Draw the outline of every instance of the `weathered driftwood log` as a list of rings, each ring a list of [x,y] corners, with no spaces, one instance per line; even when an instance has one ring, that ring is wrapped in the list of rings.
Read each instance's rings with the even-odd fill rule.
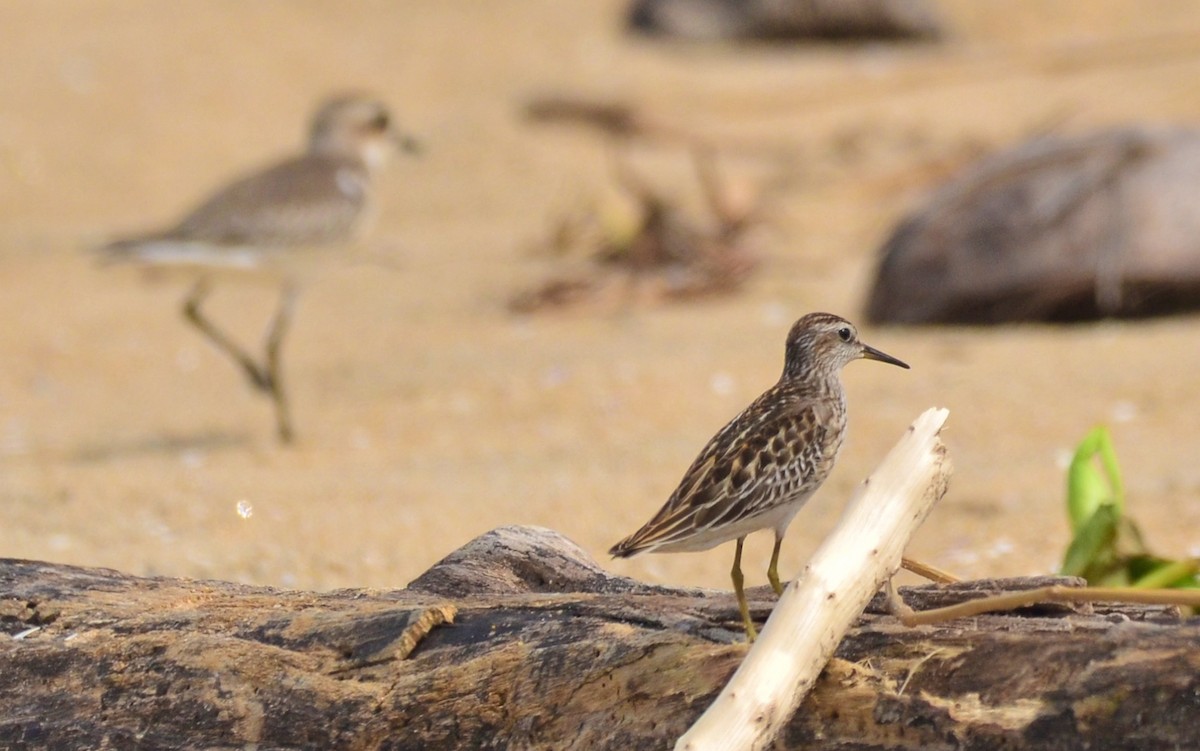
[[[1157,315],[1200,308],[1200,208],[1194,199],[1200,188],[1200,131],[1130,128],[1070,138],[1040,138],[987,158],[942,186],[926,205],[901,222],[880,251],[880,264],[867,304],[867,318],[876,323],[996,323],[1010,321],[1069,321]]]
[[[636,32],[693,40],[763,40],[770,41],[808,39],[932,39],[942,36],[942,25],[934,8],[925,0],[635,0],[629,9],[628,24]]]
[[[113,571],[0,559],[0,748],[288,749],[667,748],[710,703],[747,651],[736,606],[729,593],[656,587],[607,574],[573,543],[548,530],[512,527],[485,534],[442,561],[404,590],[309,593],[204,581],[133,577]],[[882,599],[861,618],[777,743],[776,748],[969,749],[1200,748],[1200,624],[1161,608],[1135,607],[1088,612],[1057,605],[909,630],[882,613]],[[930,608],[989,592],[1046,584],[1045,580],[1007,580],[905,590],[910,605]],[[750,591],[755,618],[766,617],[774,598],[766,588]]]

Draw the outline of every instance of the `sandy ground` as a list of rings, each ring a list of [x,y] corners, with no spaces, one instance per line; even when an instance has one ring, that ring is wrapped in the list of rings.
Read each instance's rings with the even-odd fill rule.
[[[1016,6],[1006,0],[943,1],[953,38],[942,46],[730,49],[663,46],[626,39],[617,29],[621,2],[403,3],[12,1],[0,8],[0,362],[0,555],[308,588],[401,586],[450,550],[498,524],[539,524],[560,530],[597,556],[659,508],[705,440],[778,376],[787,326],[804,312],[823,309],[858,318],[875,251],[893,223],[950,170],[983,152],[1050,129],[1066,133],[1128,121],[1193,123],[1200,119],[1200,4],[1157,2],[1152,13],[1126,2],[1086,0]],[[957,471],[949,494],[920,532],[914,553],[967,575],[1019,574],[1052,570],[1068,540],[1062,505],[1064,457],[1097,422],[1112,424],[1136,516],[1162,553],[1200,555],[1200,329],[1192,318],[1060,328],[864,330],[864,340],[913,364],[910,372],[862,361],[846,368],[852,431],[835,474],[795,523],[784,550],[784,571],[795,572],[832,524],[849,493],[921,410],[937,404],[952,410],[947,438]],[[285,450],[274,443],[268,404],[177,315],[184,282],[150,284],[128,271],[99,268],[85,251],[113,234],[167,223],[227,176],[292,149],[316,100],[346,87],[371,89],[392,103],[428,147],[423,159],[400,162],[383,183],[380,218],[369,243],[390,265],[328,261],[311,269],[287,356],[300,442]],[[770,262],[743,296],[688,306],[597,310],[516,319],[503,311],[504,299],[545,271],[527,252],[555,213],[609,189],[608,162],[592,136],[565,128],[530,127],[516,115],[525,96],[550,90],[622,98],[731,146],[721,168],[737,179],[764,180],[795,154],[793,178],[775,195],[764,247]],[[612,562],[613,570],[657,581],[727,587],[731,549]],[[248,342],[258,336],[275,301],[272,287],[219,287],[210,311]],[[638,162],[659,186],[694,195],[689,163],[681,151],[664,148],[639,151]],[[761,584],[771,537],[764,533],[749,542],[749,580]]]

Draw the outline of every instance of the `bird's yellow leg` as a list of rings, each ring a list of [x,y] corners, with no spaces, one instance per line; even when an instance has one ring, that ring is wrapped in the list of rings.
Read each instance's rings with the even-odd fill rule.
[[[782,537],[776,533],[773,550],[768,570],[768,578],[770,583],[777,595],[782,595],[783,591],[783,587],[780,580],[777,567],[782,541]]]
[[[757,634],[749,612],[748,602],[744,592],[744,579],[741,568],[741,560],[744,537],[737,538],[734,562],[732,567],[731,576],[740,612],[749,642],[753,642]]]

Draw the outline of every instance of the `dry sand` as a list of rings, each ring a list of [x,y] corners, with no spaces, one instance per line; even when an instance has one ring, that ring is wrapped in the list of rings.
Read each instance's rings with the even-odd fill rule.
[[[793,318],[817,308],[859,317],[874,252],[894,222],[945,174],[976,155],[1048,129],[1068,133],[1113,123],[1200,121],[1200,6],[1190,0],[1141,5],[1090,0],[1018,6],[1001,0],[943,2],[954,37],[943,45],[731,49],[677,47],[629,40],[618,31],[621,2],[354,3],[13,0],[0,9],[0,525],[0,555],[307,588],[402,586],[445,553],[498,524],[539,524],[560,530],[597,556],[656,511],[707,438],[778,376],[785,332]],[[947,438],[957,471],[949,494],[920,532],[913,553],[968,576],[1050,571],[1068,540],[1062,505],[1064,457],[1093,424],[1112,424],[1135,515],[1162,553],[1200,555],[1200,330],[1190,317],[1150,322],[993,329],[863,330],[866,341],[913,364],[911,372],[863,361],[846,368],[852,432],[832,479],[795,522],[784,551],[783,571],[796,572],[860,480],[920,411],[936,404],[952,410]],[[128,271],[99,268],[85,250],[112,235],[169,222],[220,180],[292,148],[316,99],[345,87],[372,89],[393,103],[428,147],[423,159],[400,162],[384,182],[380,220],[369,241],[392,265],[330,261],[312,269],[286,356],[301,442],[292,449],[273,441],[269,405],[177,315],[184,283],[149,284]],[[608,162],[594,138],[574,130],[528,126],[517,115],[525,96],[547,90],[623,98],[741,149],[721,164],[736,179],[768,179],[796,154],[792,180],[776,197],[764,248],[771,261],[743,296],[687,306],[583,311],[517,319],[502,310],[507,295],[544,272],[526,251],[555,213],[608,189]],[[612,562],[613,570],[657,581],[727,587],[731,549]],[[275,301],[270,286],[219,287],[209,309],[247,342],[258,336]],[[641,150],[638,161],[663,188],[695,193],[685,155],[666,148]],[[750,538],[750,583],[762,583],[770,535]]]

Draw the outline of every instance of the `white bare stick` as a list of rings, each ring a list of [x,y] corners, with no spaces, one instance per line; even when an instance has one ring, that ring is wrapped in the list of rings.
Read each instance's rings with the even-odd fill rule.
[[[761,749],[769,745],[803,700],[847,631],[882,585],[898,570],[903,552],[912,534],[944,493],[951,469],[940,434],[949,410],[933,408],[920,415],[871,476],[856,491],[838,525],[814,555],[800,576],[788,585],[745,660],[712,705],[676,743],[676,751]]]

